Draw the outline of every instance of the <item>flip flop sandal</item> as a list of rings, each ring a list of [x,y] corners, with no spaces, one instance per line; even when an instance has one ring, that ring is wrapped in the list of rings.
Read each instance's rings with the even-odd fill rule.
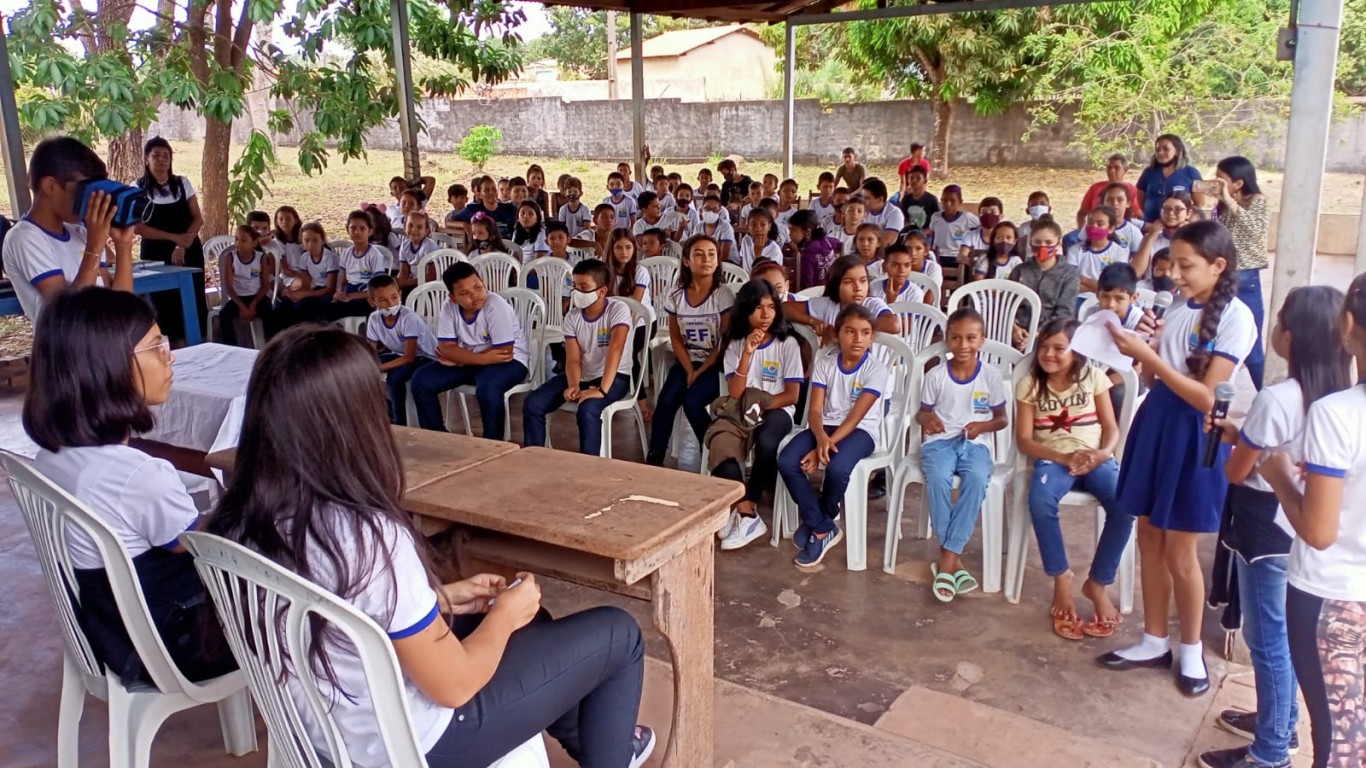
[[[960,569],[952,575],[955,585],[956,594],[965,594],[973,591],[979,588],[979,582],[965,569]]]
[[[1097,617],[1090,622],[1081,627],[1081,631],[1086,635],[1095,638],[1108,638],[1113,636],[1117,627],[1120,625],[1121,621],[1105,621]]]
[[[936,564],[931,563],[930,569],[933,576],[932,593],[937,600],[943,603],[950,603],[957,594],[955,578],[946,572],[939,572]]]
[[[1069,616],[1052,616],[1053,632],[1058,636],[1064,639],[1074,641],[1080,641],[1083,637],[1084,629],[1077,618]]]

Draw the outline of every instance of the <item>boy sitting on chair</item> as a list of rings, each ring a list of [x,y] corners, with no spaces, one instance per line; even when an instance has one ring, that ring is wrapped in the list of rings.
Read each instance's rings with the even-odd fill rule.
[[[379,357],[379,371],[385,374],[388,389],[391,424],[407,427],[406,408],[407,385],[418,370],[436,358],[437,341],[432,331],[422,317],[402,303],[400,287],[394,276],[383,274],[372,278],[368,284],[369,302],[374,309],[366,324],[366,336]]]

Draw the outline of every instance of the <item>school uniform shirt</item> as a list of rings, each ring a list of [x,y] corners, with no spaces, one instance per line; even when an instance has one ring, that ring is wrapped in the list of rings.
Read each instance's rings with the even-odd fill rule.
[[[861,394],[871,391],[879,400],[890,395],[888,367],[867,351],[857,365],[850,369],[844,367],[838,347],[818,354],[813,366],[811,387],[826,390],[821,417],[823,426],[840,426],[849,415]],[[872,437],[875,445],[880,444],[880,427],[885,409],[882,403],[875,402],[856,426]]]
[[[309,277],[309,288],[314,289],[326,287],[330,275],[339,271],[338,256],[331,248],[324,246],[319,260],[315,262],[310,254],[306,250],[287,262],[291,269],[300,272],[306,272]]]
[[[676,216],[674,227],[676,229],[681,221],[683,225],[681,238],[685,239],[693,233],[701,226],[700,219],[699,210],[690,205],[683,211],[679,211],[676,207],[673,209]],[[672,237],[673,230],[665,230]]]
[[[721,317],[732,310],[736,298],[729,287],[719,284],[698,306],[691,305],[686,288],[673,289],[664,300],[664,310],[677,320],[690,359],[694,362],[703,362],[721,342],[720,331]]]
[[[436,334],[439,342],[453,342],[470,352],[481,353],[495,347],[514,347],[514,360],[526,365],[529,359],[527,342],[515,310],[510,303],[499,294],[490,292],[487,296],[485,306],[477,312],[473,319],[467,319],[457,303],[448,300],[439,313]]]
[[[870,284],[880,280],[885,279],[885,261],[882,259],[876,259],[870,263],[865,261],[865,266],[867,271]]]
[[[1011,254],[1003,265],[997,261],[994,279],[1007,279],[1008,275],[1017,267],[1021,265],[1023,261],[1018,255]],[[990,266],[994,260],[991,258],[985,258],[980,260],[974,268],[976,274],[985,276],[988,274]]]
[[[399,265],[407,264],[414,273],[418,262],[423,257],[443,247],[429,235],[420,243],[415,245],[411,240],[404,238],[397,253]]]
[[[588,205],[581,203],[566,203],[560,207],[557,214],[557,219],[565,224],[570,232],[578,232],[589,228],[592,220],[592,214]],[[572,206],[577,205],[577,210]]]
[[[898,233],[905,227],[905,218],[903,213],[896,205],[886,202],[881,210],[875,212],[868,208],[865,223],[872,223],[877,225],[885,231]]]
[[[372,312],[367,321],[366,332],[368,340],[391,352],[401,355],[405,352],[407,340],[417,340],[418,357],[437,359],[437,341],[435,335],[425,321],[417,313],[405,306],[401,306],[393,326],[389,326],[383,313],[378,310]]]
[[[807,303],[807,309],[808,315],[829,325],[834,323],[842,307],[836,300],[823,296],[819,296],[810,299]],[[869,310],[875,318],[879,318],[883,315],[892,313],[885,301],[877,296],[870,293],[861,303],[863,307]]]
[[[985,238],[989,233],[984,233],[984,227],[980,227],[970,230],[965,234],[961,245],[967,247],[970,252],[978,252],[990,250]]]
[[[132,559],[154,548],[174,546],[180,534],[196,523],[199,514],[178,473],[170,463],[123,444],[101,446],[65,447],[54,453],[41,448],[35,459],[36,468],[58,486],[79,500],[97,517],[108,525]],[[91,538],[80,527],[72,526],[66,531],[74,567],[80,569],[102,568],[104,563]]]
[[[1140,248],[1143,238],[1142,229],[1133,220],[1125,220],[1122,225],[1116,228],[1112,236],[1112,240],[1128,250],[1130,255],[1137,253]]]
[[[658,221],[652,224],[646,221],[643,216],[638,217],[633,228],[633,234],[637,237],[651,229],[661,229],[667,235],[677,229],[680,219],[678,212],[671,206],[663,210]]]
[[[354,245],[348,245],[338,256],[338,269],[344,273],[346,288],[353,292],[367,288],[369,280],[380,274],[387,274],[389,265],[386,256],[373,245],[368,246],[365,252],[358,254]]]
[[[653,320],[653,310],[651,288],[651,282],[648,270],[639,264],[637,264],[634,275],[634,285],[638,288],[643,288],[643,293],[639,301],[651,315]]]
[[[1097,280],[1104,268],[1114,263],[1128,263],[1130,253],[1126,247],[1110,239],[1105,247],[1099,250],[1093,250],[1089,242],[1083,241],[1067,249],[1065,261],[1076,267],[1081,277]],[[1087,298],[1093,296],[1095,292],[1081,292],[1080,297]]]
[[[520,244],[508,241],[509,245],[516,249],[516,255],[520,257],[524,265],[535,259],[548,254],[550,250],[545,238],[543,226],[535,238],[530,238]]]
[[[259,250],[253,251],[250,259],[244,262],[236,250],[232,249],[224,254],[231,257],[230,265],[232,284],[239,298],[246,300],[255,295],[260,289],[265,253]]]
[[[617,327],[630,328],[632,320],[631,311],[627,305],[609,297],[603,310],[595,317],[589,317],[585,311],[574,307],[566,316],[564,322],[564,338],[576,340],[581,356],[581,378],[586,381],[601,379],[604,373],[613,333]],[[617,367],[617,376],[630,377],[633,367],[633,355],[628,345],[623,351]],[[569,383],[577,386],[578,381]]]
[[[359,591],[345,600],[377,623],[393,641],[413,636],[440,620],[436,591],[429,584],[427,573],[418,555],[412,533],[383,518],[376,518],[377,532],[356,524],[350,514],[330,509],[317,516],[321,524],[329,527],[335,540],[347,542],[352,552],[359,553],[352,565]],[[324,676],[316,677],[320,695],[331,705],[331,713],[353,764],[361,768],[376,768],[389,765],[371,699],[364,694],[368,689],[360,656],[349,642],[330,642],[327,648],[338,686],[335,690]],[[430,700],[413,681],[404,674],[403,685],[415,737],[422,753],[433,748],[449,726],[455,711]],[[310,741],[324,755],[328,748],[321,724],[313,720],[312,709],[297,675],[288,675],[285,683]],[[321,551],[321,544],[311,535],[304,545],[315,568],[310,580],[336,595],[343,586]]]
[[[925,299],[925,290],[916,282],[908,280],[895,297],[887,303],[888,305],[900,302],[910,301],[923,303]],[[889,278],[884,278],[878,281],[872,292],[879,298],[885,299]]]
[[[700,234],[706,234],[713,238],[718,244],[728,243],[735,249],[736,243],[735,230],[723,212],[721,216],[711,233],[706,232],[706,226],[699,217],[697,228],[689,234],[689,237]]]
[[[789,383],[805,383],[805,377],[799,346],[794,336],[782,340],[771,338],[752,353],[746,377],[746,387],[757,389],[775,395],[782,394]],[[723,369],[727,380],[737,375],[746,340],[739,339],[729,342],[724,356]],[[795,403],[781,409],[791,417],[795,416]]]
[[[1258,461],[1258,469],[1266,458],[1269,451],[1279,451],[1287,454],[1292,464],[1297,465],[1303,460],[1306,419],[1302,390],[1298,381],[1291,377],[1263,388],[1255,398],[1240,431],[1240,437],[1251,447],[1262,452]],[[1273,492],[1270,485],[1255,471],[1244,480],[1243,485],[1259,491]],[[1275,522],[1287,534],[1293,537],[1295,533],[1283,511],[1278,506]]]
[[[829,203],[823,203],[819,197],[810,200],[808,207],[816,217],[820,227],[828,232],[834,227],[834,220],[836,209],[833,200]]]
[[[925,275],[934,281],[936,286],[942,290],[943,278],[943,271],[941,266],[934,257],[933,252],[925,260],[919,272]]]
[[[787,211],[780,211],[774,219],[774,235],[773,239],[780,245],[786,246],[790,242],[789,225],[790,219],[799,209],[796,205]]]
[[[1039,393],[1034,376],[1023,377],[1016,385],[1015,396],[1017,401],[1031,404],[1034,408],[1033,438],[1049,449],[1065,453],[1081,450],[1095,450],[1101,446],[1102,428],[1097,412],[1096,399],[1109,391],[1113,384],[1103,370],[1089,365],[1083,367],[1081,379],[1061,393],[1045,387],[1045,392]]]
[[[1166,176],[1161,168],[1150,166],[1141,173],[1136,185],[1144,194],[1143,217],[1146,222],[1159,221],[1163,202],[1171,193],[1181,191],[1192,193],[1194,181],[1203,179],[1199,170],[1189,165],[1175,170],[1170,176]]]
[[[1164,315],[1164,324],[1160,337],[1158,351],[1162,359],[1183,375],[1190,375],[1185,359],[1198,343],[1198,332],[1204,306],[1191,300],[1173,304]],[[1235,296],[1221,315],[1215,339],[1208,345],[1213,354],[1233,361],[1237,371],[1256,342],[1256,324],[1250,309]]]
[[[1151,280],[1152,272],[1152,256],[1164,249],[1170,249],[1172,242],[1172,237],[1175,233],[1174,229],[1169,236],[1165,229],[1154,236],[1153,240],[1150,247],[1150,258],[1148,263],[1145,277]]]
[[[1366,502],[1366,447],[1362,444],[1366,431],[1366,388],[1358,385],[1346,390],[1325,396],[1310,406],[1303,444],[1303,457],[1308,473],[1344,479],[1337,540],[1325,550],[1316,550],[1297,537],[1292,545],[1288,570],[1289,582],[1298,589],[1325,599],[1359,602],[1366,601]]]
[[[732,250],[729,260],[737,264],[747,273],[751,272],[755,263],[764,259],[770,260],[782,265],[782,252],[780,246],[772,240],[768,240],[760,251],[756,253],[754,240],[748,235],[741,237],[740,248]]]
[[[24,216],[4,236],[3,261],[5,273],[12,281],[16,295],[25,314],[30,320],[36,322],[44,301],[36,285],[51,276],[62,275],[69,283],[74,280],[80,268],[87,241],[86,231],[83,225],[64,224],[61,232],[50,232]],[[103,277],[97,277],[95,285],[103,285]]]
[[[1128,330],[1136,330],[1138,325],[1144,317],[1144,309],[1135,302],[1131,302],[1125,316],[1121,320],[1123,327]]]
[[[856,233],[847,233],[841,228],[835,230],[830,236],[840,243],[840,253],[842,256],[855,255],[856,252],[854,244]]]
[[[993,410],[1005,407],[1008,395],[999,369],[978,359],[974,374],[961,381],[953,377],[947,361],[931,369],[925,375],[920,401],[921,408],[932,410],[944,425],[945,431],[935,435],[921,435],[924,444],[960,437],[969,423],[990,421],[993,417]],[[993,449],[992,434],[985,433],[978,436],[972,441]]]
[[[953,220],[947,219],[942,211],[935,212],[930,218],[928,229],[931,233],[932,249],[941,259],[945,257],[956,259],[968,232],[981,227],[980,221],[974,214],[961,210]]]
[[[614,228],[626,228],[631,226],[631,217],[638,216],[639,212],[634,196],[628,193],[621,196],[619,200],[609,195],[602,202],[612,206],[615,212]]]

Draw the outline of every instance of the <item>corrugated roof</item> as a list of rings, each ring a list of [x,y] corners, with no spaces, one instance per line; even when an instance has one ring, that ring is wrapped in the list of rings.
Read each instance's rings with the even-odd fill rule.
[[[732,34],[741,33],[759,40],[759,35],[741,24],[732,24],[723,26],[671,31],[643,41],[642,52],[644,59],[680,56]],[[631,54],[629,45],[618,51],[616,59],[629,61]]]

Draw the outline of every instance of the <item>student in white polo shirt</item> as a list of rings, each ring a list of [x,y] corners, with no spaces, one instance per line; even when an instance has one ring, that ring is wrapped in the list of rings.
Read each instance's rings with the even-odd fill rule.
[[[33,206],[4,237],[3,264],[26,316],[36,324],[44,303],[69,286],[80,287],[103,285],[126,291],[132,291],[132,228],[120,229],[111,227],[116,208],[104,192],[93,192],[84,221],[74,213],[83,180],[107,178],[106,164],[88,147],[71,137],[56,137],[39,142],[32,154],[27,176],[34,195]],[[110,275],[104,262],[105,244],[112,240],[115,253],[114,275]]]
[[[565,370],[549,380],[526,398],[523,411],[524,446],[542,446],[546,444],[546,421],[549,414],[568,402],[576,403],[580,453],[598,455],[601,448],[602,413],[605,407],[622,399],[629,393],[634,357],[625,351],[632,327],[631,311],[627,305],[609,297],[610,277],[607,264],[591,258],[579,262],[573,269],[572,307],[564,320]]]
[[[403,305],[398,281],[392,276],[386,274],[373,277],[369,282],[370,302],[375,309],[366,323],[366,335],[379,357],[379,370],[386,375],[389,398],[391,423],[407,427],[406,411],[407,387],[416,371],[437,358],[437,342],[435,334],[420,315]]]
[[[526,338],[515,310],[505,298],[488,290],[473,265],[461,261],[448,268],[441,276],[450,293],[450,300],[441,310],[437,324],[438,364],[425,366],[414,374],[410,388],[417,408],[420,426],[424,429],[446,431],[439,397],[446,391],[464,385],[475,385],[484,438],[497,440],[505,438],[505,392],[527,379],[529,354]]]
[[[152,407],[166,402],[171,392],[173,355],[148,303],[129,293],[96,287],[56,294],[47,304],[35,332],[29,385],[22,416],[25,432],[41,447],[34,462],[37,470],[72,496],[111,529],[132,562],[153,621],[178,669],[192,681],[208,680],[237,668],[222,639],[192,559],[177,542],[181,532],[198,527],[200,515],[174,467],[127,444],[128,438],[154,427]],[[105,572],[103,558],[86,531],[71,525],[67,533],[79,596],[73,596],[81,622],[97,658],[126,683],[150,682],[124,626]]]
[[[896,241],[905,224],[904,214],[899,207],[888,203],[888,191],[885,183],[878,178],[870,178],[864,181],[862,188],[862,196],[866,211],[865,223],[877,224],[882,230],[882,246],[888,245]]]

